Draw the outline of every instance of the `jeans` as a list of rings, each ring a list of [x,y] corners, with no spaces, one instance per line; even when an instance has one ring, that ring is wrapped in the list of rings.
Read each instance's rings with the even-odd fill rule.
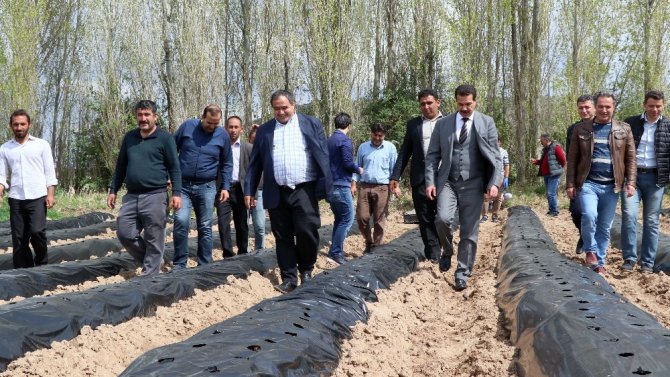
[[[622,200],[622,212],[621,245],[624,260],[631,260],[637,263],[637,220],[641,200],[643,203],[643,227],[641,247],[641,257],[640,264],[653,268],[655,261],[659,235],[659,217],[661,209],[664,190],[664,186],[658,187],[656,183],[658,175],[655,173],[638,173],[637,178],[637,188],[635,194],[628,198],[623,190],[621,194]]]
[[[173,233],[174,251],[173,264],[176,266],[185,267],[188,259],[188,235],[189,231],[191,206],[195,211],[198,234],[198,245],[197,249],[198,265],[208,264],[212,262],[212,224],[213,212],[216,194],[216,180],[204,183],[192,183],[188,181],[183,181],[181,195],[181,208],[174,214],[174,224]]]
[[[595,252],[597,257],[598,266],[604,266],[606,253],[610,239],[610,231],[614,216],[618,199],[618,195],[614,190],[614,184],[601,184],[588,180],[584,184],[579,193],[579,200],[582,211],[581,233],[583,240],[583,250],[586,252]]]
[[[353,199],[350,187],[346,186],[334,186],[329,198],[330,206],[335,218],[333,227],[331,247],[328,256],[344,256],[344,241],[354,221],[354,212]]]
[[[251,209],[251,216],[253,224],[254,231],[255,243],[254,249],[259,250],[264,249],[265,229],[265,220],[266,222],[265,210],[263,206],[262,189],[257,189],[257,200],[256,207]]]
[[[546,188],[546,195],[548,203],[548,206],[550,214],[558,214],[558,207],[557,192],[560,179],[560,175],[547,175],[549,176],[544,176],[544,180]]]

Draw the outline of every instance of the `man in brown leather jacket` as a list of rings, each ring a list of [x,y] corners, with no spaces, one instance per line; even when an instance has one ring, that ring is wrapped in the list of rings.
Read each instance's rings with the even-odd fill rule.
[[[607,248],[609,244],[611,227],[618,199],[618,194],[623,188],[625,182],[626,196],[633,196],[636,188],[636,173],[635,146],[632,133],[628,124],[612,119],[616,106],[616,99],[612,93],[600,92],[594,96],[596,105],[596,115],[594,119],[585,121],[576,126],[572,135],[567,164],[566,187],[567,194],[571,199],[578,198],[582,211],[581,231],[584,244],[583,249],[586,255],[585,263],[601,274],[607,274],[604,266]]]

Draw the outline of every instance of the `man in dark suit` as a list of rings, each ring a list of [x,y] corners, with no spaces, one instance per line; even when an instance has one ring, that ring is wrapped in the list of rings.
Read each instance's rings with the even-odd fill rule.
[[[296,102],[292,93],[285,90],[278,90],[271,95],[271,102],[275,118],[260,126],[254,142],[244,188],[246,207],[250,208],[253,204],[253,199],[263,173],[263,200],[265,208],[269,210],[272,231],[275,238],[277,258],[282,280],[275,288],[284,294],[297,288],[299,271],[302,283],[310,279],[318,253],[320,219],[318,200],[325,198],[332,188],[332,178],[330,169],[327,142],[322,124],[318,119],[305,115],[296,113]]]
[[[439,261],[441,250],[435,226],[436,201],[426,198],[425,173],[425,157],[433,130],[437,121],[443,116],[439,109],[440,105],[440,99],[436,91],[429,89],[424,89],[419,92],[417,96],[422,116],[411,119],[407,122],[404,140],[402,145],[391,176],[391,189],[396,196],[400,196],[399,180],[411,157],[410,174],[410,183],[412,190],[412,198],[419,224],[420,231],[424,246],[425,257],[435,263]]]
[[[231,141],[231,147],[233,163],[232,177],[229,194],[229,200],[222,202],[217,202],[217,206],[218,226],[224,257],[229,257],[235,255],[233,251],[230,222],[232,217],[235,226],[236,236],[237,254],[246,254],[248,251],[248,244],[249,230],[248,221],[249,213],[244,201],[243,186],[252,148],[251,144],[241,139],[244,129],[241,118],[235,115],[227,118],[225,126]]]
[[[450,268],[453,251],[453,236],[451,228],[457,208],[460,221],[460,241],[458,247],[458,264],[455,274],[455,286],[457,290],[465,289],[473,268],[476,255],[479,226],[479,213],[484,199],[483,192],[489,198],[496,197],[502,166],[500,153],[497,144],[498,133],[492,118],[476,111],[476,89],[470,85],[459,85],[454,92],[458,111],[438,120],[432,135],[426,156],[426,195],[429,200],[437,200],[436,227],[441,244],[444,250],[439,263],[440,270],[444,272]]]

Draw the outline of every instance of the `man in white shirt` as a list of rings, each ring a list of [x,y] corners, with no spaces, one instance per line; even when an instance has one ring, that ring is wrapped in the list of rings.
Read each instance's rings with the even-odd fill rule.
[[[47,260],[46,217],[47,208],[52,208],[55,203],[55,189],[57,182],[51,148],[47,141],[40,139],[29,134],[31,123],[29,114],[24,110],[20,109],[13,112],[10,117],[9,125],[14,135],[13,139],[0,146],[0,201],[5,191],[9,189],[10,222],[12,234],[14,268],[25,268],[46,264]],[[29,246],[33,246],[34,256]]]
[[[665,104],[664,92],[656,90],[650,90],[645,95],[643,106],[645,111],[641,114],[627,118],[625,122],[630,125],[636,149],[637,185],[634,195],[628,196],[622,192],[621,211],[622,215],[621,234],[621,242],[622,256],[624,261],[620,268],[625,271],[632,271],[639,262],[639,271],[643,273],[653,273],[658,245],[660,215],[665,187],[670,181],[670,121],[662,115]],[[642,238],[638,253],[637,221],[641,203],[642,205]]]

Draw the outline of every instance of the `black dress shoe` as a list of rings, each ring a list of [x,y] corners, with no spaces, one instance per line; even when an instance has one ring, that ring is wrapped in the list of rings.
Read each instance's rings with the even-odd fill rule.
[[[311,280],[312,280],[312,276],[311,272],[301,272],[300,275],[301,284],[303,284],[308,281]]]
[[[443,254],[440,258],[439,263],[439,270],[442,272],[446,272],[450,269],[452,256],[450,255]]]
[[[455,288],[457,291],[461,291],[467,288],[467,284],[465,280],[461,279],[456,279],[455,282]]]
[[[280,284],[274,286],[275,289],[280,292],[285,294],[290,292],[296,289],[298,287],[297,286],[294,282],[290,281],[285,281]]]

